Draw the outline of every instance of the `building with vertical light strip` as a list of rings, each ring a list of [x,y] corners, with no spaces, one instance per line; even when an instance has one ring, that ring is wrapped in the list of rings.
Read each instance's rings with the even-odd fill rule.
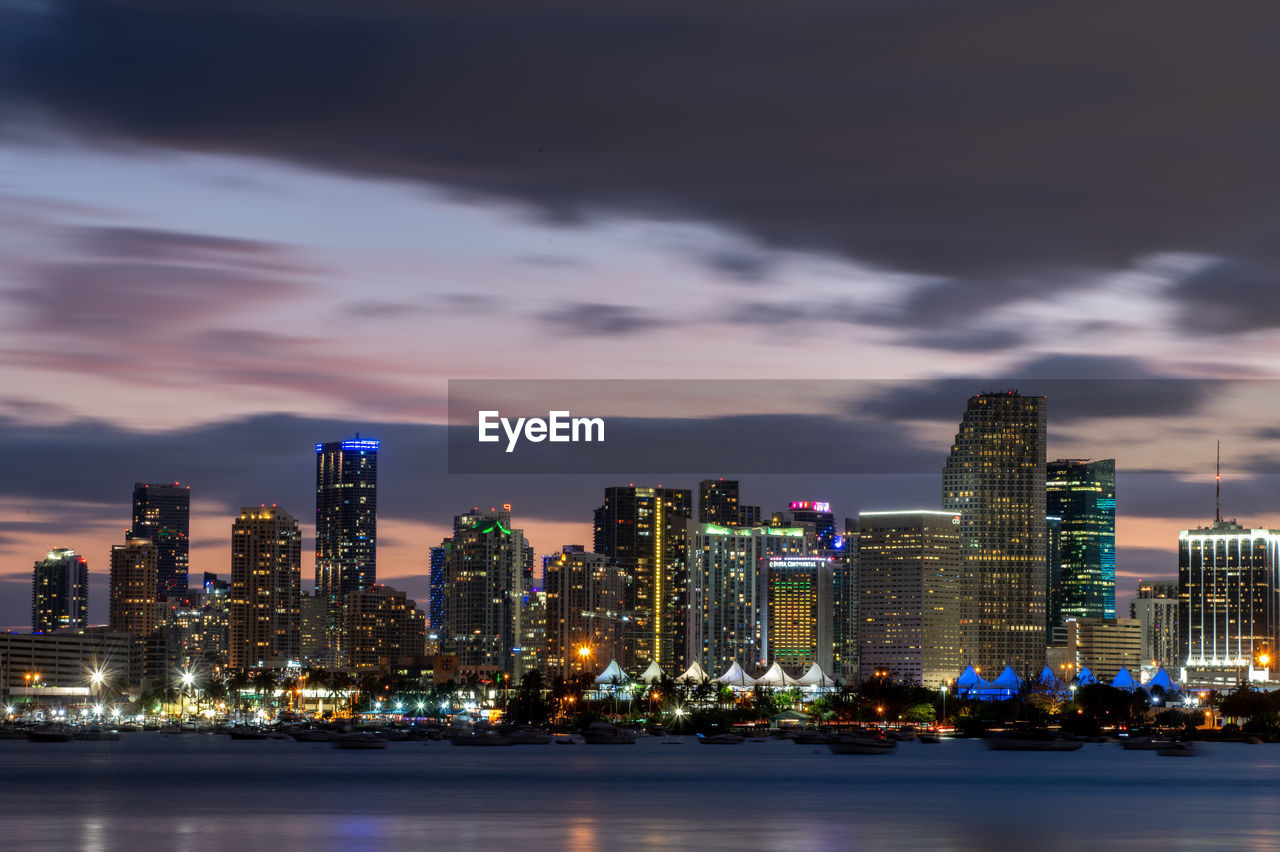
[[[1047,609],[1046,510],[1046,399],[1005,392],[979,394],[969,399],[943,473],[943,509],[959,516],[963,561],[961,577],[961,618],[964,630],[963,662],[995,673],[1010,665],[1023,676],[1040,671],[1045,662]]]
[[[628,659],[618,661],[626,668],[645,668],[652,660],[667,671],[685,667],[687,613],[690,607],[685,570],[688,525],[692,517],[692,493],[687,489],[630,486],[606,488],[604,502],[594,513],[594,552],[617,559],[623,570],[633,578],[627,608],[631,615],[626,643]]]
[[[1229,683],[1245,675],[1253,679],[1266,679],[1265,669],[1274,667],[1280,618],[1280,530],[1244,527],[1234,520],[1217,519],[1209,526],[1179,532],[1179,594],[1185,650],[1183,680],[1192,683]],[[1264,654],[1271,658],[1269,665],[1261,662]]]
[[[960,519],[955,513],[930,510],[861,512],[858,531],[859,661],[862,672],[885,671],[896,681],[933,688],[947,681],[964,667],[960,618],[962,557]]]
[[[776,662],[797,675],[804,673],[815,662],[827,673],[833,671],[833,579],[837,558],[826,555],[802,555],[763,556],[762,584],[764,588],[765,610],[761,634],[761,658],[767,662]]]
[[[1051,528],[1048,571],[1049,629],[1060,626],[1065,618],[1115,619],[1115,576],[1116,564],[1115,541],[1115,459],[1095,460],[1059,459],[1046,463],[1046,510]]]
[[[763,561],[769,557],[798,556],[809,554],[809,538],[803,528],[753,527],[730,527],[707,524],[690,524],[688,558],[688,591],[690,603],[686,660],[699,663],[708,672],[723,672],[735,661],[749,671],[764,663],[763,634],[766,615],[766,589],[762,581]]]

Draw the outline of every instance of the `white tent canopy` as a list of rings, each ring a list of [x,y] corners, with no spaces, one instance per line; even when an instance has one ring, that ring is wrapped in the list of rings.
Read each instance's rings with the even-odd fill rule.
[[[801,681],[797,680],[786,673],[782,668],[779,663],[775,661],[765,673],[755,681],[757,684],[774,687],[781,687],[798,686],[802,685]]]
[[[712,680],[712,676],[704,670],[699,663],[695,661],[690,665],[686,671],[675,679],[678,683],[702,683]]]
[[[726,672],[714,680],[718,682],[732,686],[752,686],[757,682],[748,675],[745,672],[735,660]]]
[[[599,676],[595,678],[595,683],[603,685],[626,685],[630,683],[630,679],[615,660],[611,660],[610,664]]]
[[[659,681],[663,676],[663,671],[655,661],[651,661],[649,665],[640,676],[640,679],[647,684],[651,684]]]
[[[834,679],[824,672],[819,665],[815,662],[809,668],[797,681],[802,685],[809,686],[830,687],[834,687],[835,683]]]

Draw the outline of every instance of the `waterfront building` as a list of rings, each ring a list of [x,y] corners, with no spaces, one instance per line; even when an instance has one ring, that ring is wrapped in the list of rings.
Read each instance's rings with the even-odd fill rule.
[[[862,672],[887,671],[895,681],[933,688],[948,681],[964,665],[960,619],[962,558],[959,519],[955,513],[931,510],[860,512],[858,534],[859,661]]]
[[[127,540],[142,539],[151,541],[156,554],[157,594],[162,597],[186,592],[189,580],[189,543],[190,487],[176,483],[135,483],[132,502],[132,525],[126,536]]]
[[[282,508],[263,505],[243,508],[232,526],[231,587],[229,609],[230,665],[234,668],[282,667],[300,658],[301,541],[298,521]]]
[[[764,636],[767,601],[763,561],[766,557],[802,556],[810,553],[809,539],[802,528],[736,527],[690,523],[688,557],[688,590],[690,605],[686,658],[709,671],[724,671],[736,662],[749,670],[765,663]]]
[[[1059,459],[1046,463],[1046,509],[1051,525],[1050,542],[1046,549],[1049,558],[1048,573],[1049,629],[1056,627],[1064,617],[1115,618],[1115,580],[1116,562],[1115,539],[1115,459],[1095,460]]]
[[[640,668],[655,660],[665,671],[685,666],[686,632],[690,605],[686,571],[687,532],[692,513],[692,495],[688,489],[625,486],[606,488],[603,505],[596,509],[594,519],[594,552],[616,559],[632,580],[626,607],[628,614],[626,648],[629,656],[619,662],[626,668]]]
[[[580,546],[568,545],[544,567],[543,584],[546,602],[546,664],[548,669],[565,677],[594,671],[602,661],[626,658],[627,616],[626,604],[631,580],[618,559],[600,554],[584,552]]]
[[[47,633],[67,628],[86,627],[88,623],[88,575],[87,560],[70,548],[58,547],[49,551],[46,558],[34,564],[32,586],[32,633]]]
[[[1235,520],[1225,520],[1219,515],[1211,525],[1179,532],[1179,592],[1183,661],[1182,681],[1231,683],[1246,675],[1252,679],[1265,679],[1276,655],[1280,588],[1276,572],[1280,571],[1280,530],[1244,527]]]
[[[110,557],[109,592],[109,626],[112,631],[143,637],[152,634],[159,626],[159,612],[157,604],[157,582],[156,551],[149,539],[133,537],[124,544],[112,546]]]
[[[1066,682],[1088,667],[1098,682],[1109,683],[1123,668],[1133,672],[1139,671],[1142,661],[1142,629],[1139,620],[1130,618],[1103,619],[1067,617],[1063,625],[1066,629],[1065,668],[1060,664],[1056,670]]]
[[[1139,581],[1137,595],[1130,608],[1130,617],[1138,620],[1141,627],[1141,656],[1144,669],[1150,667],[1154,670],[1164,667],[1172,669],[1181,665],[1185,657],[1180,652],[1179,607],[1178,588],[1176,584],[1154,584]]]
[[[0,702],[7,705],[66,704],[116,697],[135,682],[140,661],[138,642],[130,635],[101,628],[67,630],[54,634],[0,633]]]
[[[353,440],[316,444],[316,523],[315,582],[316,594],[326,599],[329,610],[329,643],[335,655],[341,656],[341,607],[346,595],[353,591],[371,587],[376,581],[377,523],[377,478],[380,441],[361,439],[358,434]]]
[[[453,535],[443,541],[443,598],[442,625],[432,627],[439,637],[441,653],[458,656],[460,669],[466,672],[519,674],[519,639],[522,634],[522,597],[531,548],[520,529],[513,528],[509,505],[499,509],[481,510],[476,508],[455,517]]]
[[[831,671],[833,658],[833,586],[835,567],[839,561],[835,556],[788,554],[762,557],[765,610],[761,633],[761,658],[800,674],[817,664],[823,672]]]
[[[1011,391],[979,394],[969,399],[943,472],[943,509],[960,517],[962,564],[961,583],[962,659],[984,671],[1001,671],[1007,664],[1022,672],[1039,672],[1044,665],[1046,641],[1046,400],[1042,397],[1028,397]]]
[[[351,591],[343,601],[343,637],[342,646],[345,650],[344,665],[355,670],[378,669],[387,670],[401,657],[423,657],[426,628],[426,616],[406,593],[385,585],[376,585],[367,589]]]

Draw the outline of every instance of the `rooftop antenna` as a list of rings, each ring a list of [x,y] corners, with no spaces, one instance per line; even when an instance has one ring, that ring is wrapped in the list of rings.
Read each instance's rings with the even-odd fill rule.
[[[1220,438],[1217,442],[1217,460],[1215,482],[1215,523],[1220,523],[1222,519],[1220,508],[1221,461],[1220,444]]]

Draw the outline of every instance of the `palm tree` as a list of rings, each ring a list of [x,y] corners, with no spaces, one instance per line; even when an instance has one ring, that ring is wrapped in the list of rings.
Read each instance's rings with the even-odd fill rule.
[[[268,697],[274,698],[274,692],[277,682],[276,674],[271,670],[264,668],[254,674],[252,680],[255,687],[260,697],[259,701],[261,709],[265,712],[268,708]]]
[[[246,670],[236,670],[228,679],[227,684],[229,689],[234,695],[234,700],[236,712],[240,714],[242,707],[242,694],[244,689],[250,685],[250,678]]]

